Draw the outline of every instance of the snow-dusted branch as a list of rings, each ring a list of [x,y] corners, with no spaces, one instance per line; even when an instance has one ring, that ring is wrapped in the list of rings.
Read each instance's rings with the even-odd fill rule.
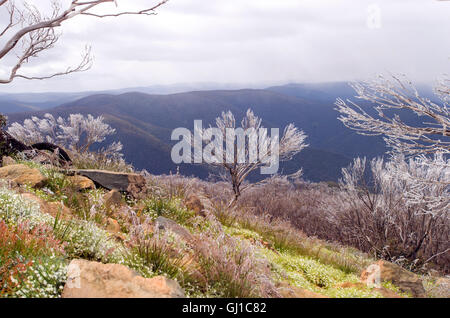
[[[427,98],[421,96],[413,85],[406,79],[394,76],[389,80],[380,75],[377,80],[366,82],[351,84],[357,94],[356,98],[369,103],[370,105],[361,106],[350,100],[345,101],[339,97],[336,102],[337,109],[340,113],[339,119],[345,126],[365,135],[384,135],[387,143],[394,152],[408,154],[419,154],[440,152],[445,153],[450,153],[450,111],[448,105],[450,92],[449,88],[450,80],[444,80],[434,89],[440,101],[439,105]],[[414,114],[423,121],[419,124],[411,124],[400,117],[406,112]]]
[[[434,217],[441,216],[449,217],[450,207],[450,159],[445,159],[443,154],[438,153],[431,157],[422,155],[406,160],[400,155],[394,156],[390,162],[386,166],[386,176],[392,179],[401,180],[405,185],[404,189],[402,190],[407,203],[410,206],[414,205],[419,206],[422,212],[433,215]]]

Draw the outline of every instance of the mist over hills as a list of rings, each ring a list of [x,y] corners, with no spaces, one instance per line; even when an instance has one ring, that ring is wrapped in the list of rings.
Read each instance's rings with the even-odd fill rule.
[[[277,127],[283,129],[288,123],[293,123],[308,135],[307,141],[310,145],[291,161],[280,165],[280,171],[287,173],[293,172],[303,166],[304,178],[313,181],[336,181],[340,176],[341,168],[347,166],[353,157],[360,156],[372,157],[383,154],[386,149],[381,138],[361,136],[343,126],[337,119],[337,114],[333,104],[336,97],[349,98],[353,92],[347,84],[339,83],[321,84],[292,84],[264,89],[221,90],[195,91],[163,95],[152,95],[139,92],[131,92],[117,95],[109,94],[98,94],[84,97],[50,109],[30,112],[12,113],[8,114],[9,122],[21,121],[32,116],[42,116],[47,112],[57,116],[66,116],[72,113],[103,115],[108,123],[118,131],[107,141],[120,140],[124,145],[124,152],[126,159],[139,169],[146,169],[150,172],[156,174],[175,172],[177,168],[170,158],[170,150],[175,141],[169,140],[173,128],[184,127],[192,130],[194,120],[203,119],[203,126],[209,126],[222,111],[231,110],[239,121],[248,108],[254,109],[255,114],[263,118],[263,125],[268,128]],[[193,175],[206,178],[210,172],[205,166],[191,165],[180,165],[180,173],[187,175]]]

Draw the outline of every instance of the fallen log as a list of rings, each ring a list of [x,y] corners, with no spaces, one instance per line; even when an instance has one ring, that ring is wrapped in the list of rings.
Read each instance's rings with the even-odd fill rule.
[[[13,137],[7,132],[3,130],[0,130],[0,164],[3,156],[8,156],[15,155],[22,152],[35,150],[55,152],[56,150],[58,153],[59,159],[61,163],[72,163],[70,157],[65,150],[58,146],[51,143],[43,142],[34,144],[30,146],[25,144]]]

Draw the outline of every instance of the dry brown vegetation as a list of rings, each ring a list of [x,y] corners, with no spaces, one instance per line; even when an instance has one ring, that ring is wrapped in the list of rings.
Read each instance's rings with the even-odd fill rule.
[[[226,182],[213,183],[174,175],[170,176],[153,177],[172,192],[184,194],[192,189],[203,192],[210,201],[209,208],[224,225],[237,223],[248,229],[258,229],[259,233],[268,233],[267,239],[273,242],[277,248],[289,247],[302,248],[312,254],[320,254],[320,248],[317,240],[313,243],[314,238],[326,241],[335,249],[339,249],[340,244],[353,247],[376,258],[382,258],[396,263],[408,269],[422,273],[434,269],[446,274],[450,272],[449,245],[450,222],[445,217],[435,218],[428,214],[419,213],[421,208],[408,206],[399,196],[391,195],[380,199],[381,193],[375,194],[368,189],[357,194],[351,193],[334,183],[310,183],[299,180],[291,181],[281,177],[274,178],[264,184],[253,188],[244,193],[235,208],[228,208],[226,204],[233,193]],[[341,260],[328,260],[352,268],[359,267],[354,261],[347,262],[344,255]],[[367,204],[378,200],[387,201],[389,209],[381,210],[374,204]],[[346,254],[343,247],[340,254]]]

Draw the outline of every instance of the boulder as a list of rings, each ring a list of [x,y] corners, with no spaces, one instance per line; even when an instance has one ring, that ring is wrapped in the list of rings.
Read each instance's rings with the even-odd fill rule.
[[[72,211],[62,203],[58,202],[47,202],[44,200],[31,193],[22,193],[21,196],[26,199],[33,202],[38,204],[40,208],[41,212],[49,214],[54,217],[58,216],[63,219],[67,220],[73,218]]]
[[[13,182],[19,185],[28,185],[32,187],[38,188],[44,186],[47,179],[38,169],[32,168],[22,164],[13,164],[0,168],[0,178],[8,180]]]
[[[110,191],[103,196],[103,200],[105,205],[108,209],[119,206],[122,204],[122,196],[120,192],[114,189]]]
[[[141,197],[145,191],[146,187],[146,182],[144,177],[138,174],[132,173],[123,173],[107,171],[99,170],[76,170],[75,173],[86,177],[90,179],[100,186],[109,190],[116,190],[122,192],[127,192],[132,196],[137,199]]]
[[[284,298],[327,298],[326,296],[313,292],[294,286],[292,286],[287,283],[283,282],[284,283],[279,283],[277,287],[281,297]]]
[[[62,294],[62,298],[184,298],[185,295],[178,283],[163,276],[159,276],[152,278],[144,278],[140,276],[135,272],[123,265],[115,264],[105,264],[78,259],[71,261],[68,268],[67,281]]]
[[[361,281],[366,284],[371,285],[376,285],[376,281],[383,282],[391,282],[403,292],[411,293],[415,297],[425,297],[425,290],[421,278],[417,275],[404,269],[397,265],[383,260],[381,260],[376,263],[371,265],[361,273]]]
[[[7,166],[16,164],[16,161],[12,158],[8,156],[4,156],[2,159],[2,166]]]
[[[440,277],[433,283],[431,288],[432,289],[428,290],[429,294],[431,297],[440,298],[450,298],[450,277]]]
[[[121,230],[120,224],[119,224],[117,220],[110,218],[108,218],[106,222],[106,230],[111,233],[115,234],[120,232]]]
[[[75,175],[73,176],[69,176],[68,179],[71,183],[78,191],[82,190],[86,190],[95,189],[95,185],[94,182],[90,179],[86,177],[79,175]]]
[[[200,199],[197,195],[193,194],[189,196],[188,196],[185,202],[185,206],[189,209],[193,211],[198,215],[203,216],[205,216],[205,212],[204,210],[205,208]]]
[[[186,229],[174,221],[164,217],[160,216],[155,220],[155,231],[169,231],[173,233],[188,243],[194,243],[195,241],[195,237]]]

